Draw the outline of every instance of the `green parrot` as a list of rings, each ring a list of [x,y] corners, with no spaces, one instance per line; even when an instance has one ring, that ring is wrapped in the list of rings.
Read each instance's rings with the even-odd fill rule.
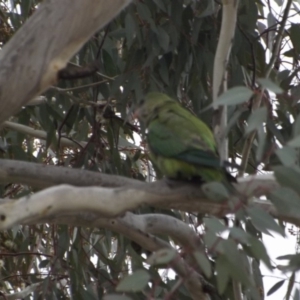
[[[226,186],[233,186],[229,183],[236,180],[225,170],[225,163],[221,163],[217,150],[217,145],[213,134],[207,125],[180,105],[179,103],[163,93],[153,92],[147,95],[137,110],[137,116],[141,122],[145,123],[147,130],[147,141],[150,154],[150,158],[159,170],[167,177],[173,179],[191,179],[198,178],[205,182],[217,181],[222,183]]]

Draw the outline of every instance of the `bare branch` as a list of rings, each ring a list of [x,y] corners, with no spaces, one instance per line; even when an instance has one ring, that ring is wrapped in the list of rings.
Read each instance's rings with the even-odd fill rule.
[[[9,121],[4,121],[0,126],[0,128],[8,128],[16,131],[33,137],[38,139],[45,140],[46,140],[47,136],[47,132],[40,130],[34,129],[28,126],[27,126],[17,123]],[[83,148],[86,146],[87,142],[83,141],[79,141],[73,140],[70,138],[65,137],[61,137],[60,140],[60,146],[63,147],[68,147]],[[119,137],[119,146],[127,148],[134,149],[140,148],[140,147],[131,143],[126,139],[122,137]],[[57,138],[58,138],[58,134],[56,133]],[[104,129],[103,132],[105,133]]]
[[[227,89],[227,83],[226,70],[231,49],[236,26],[238,4],[239,0],[227,0],[222,2],[222,22],[220,34],[217,48],[215,56],[213,74],[213,104],[216,102],[217,98],[221,93]],[[224,135],[225,129],[227,125],[227,107],[214,107],[215,112],[213,118],[213,126],[214,134],[216,138],[218,145],[219,152],[221,161],[228,160],[228,148],[227,141]]]
[[[19,183],[29,185],[36,189],[41,189],[64,183],[76,186],[91,186],[114,187],[126,187],[135,188],[144,187],[146,183],[136,180],[131,179],[126,177],[110,175],[95,172],[79,169],[75,169],[41,164],[10,160],[0,159],[0,182],[5,183]]]
[[[47,138],[47,132],[46,132],[42,130],[38,130],[31,128],[31,127],[16,123],[14,122],[6,121],[0,126],[2,127],[11,129],[28,135],[34,137],[38,139],[46,140]],[[87,143],[85,142],[79,141],[81,142],[75,142],[70,139],[63,137],[61,137],[60,142],[61,147],[74,147],[78,148],[80,145],[83,149],[85,147]]]
[[[50,1],[43,1],[37,10],[2,49],[0,55],[0,81],[1,89],[0,93],[1,101],[0,124],[16,112],[29,101],[52,85],[57,81],[57,75],[58,71],[64,68],[69,60],[95,32],[104,26],[118,14],[124,7],[130,3],[130,0],[116,0],[112,1],[96,0],[66,0],[64,1],[56,0]]]

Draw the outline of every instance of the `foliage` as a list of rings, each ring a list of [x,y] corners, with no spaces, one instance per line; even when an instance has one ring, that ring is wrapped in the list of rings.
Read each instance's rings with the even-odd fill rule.
[[[143,128],[134,120],[131,112],[137,102],[149,91],[158,90],[180,100],[182,104],[212,127],[212,92],[213,65],[221,23],[222,9],[218,3],[211,0],[145,0],[134,2],[89,41],[71,61],[65,73],[60,72],[58,85],[52,87],[43,95],[46,101],[24,107],[18,114],[12,117],[10,121],[47,132],[45,140],[5,127],[0,130],[0,158],[33,162],[41,164],[62,166],[124,176],[143,181],[152,181],[161,174],[153,172],[144,143]],[[270,194],[269,198],[279,209],[299,212],[299,144],[300,119],[298,114],[300,94],[298,73],[300,23],[287,22],[274,66],[270,65],[267,58],[273,53],[281,18],[268,5],[268,1],[240,0],[238,14],[238,21],[228,66],[228,91],[219,98],[218,103],[228,105],[228,121],[229,156],[233,161],[246,163],[244,172],[250,174],[273,170],[281,187]],[[0,233],[0,294],[15,293],[38,282],[38,287],[32,294],[33,299],[68,299],[72,294],[75,299],[107,299],[191,299],[182,279],[167,272],[168,268],[181,256],[188,254],[188,247],[182,247],[165,235],[164,240],[176,246],[176,251],[165,249],[148,256],[145,250],[122,235],[103,228],[68,227],[64,225],[38,224],[17,227]],[[268,291],[264,291],[260,268],[262,262],[270,269],[274,268],[262,240],[262,234],[279,233],[283,236],[286,228],[262,209],[250,206],[235,209],[233,214],[223,219],[169,210],[162,211],[149,207],[138,208],[135,213],[163,213],[188,223],[200,237],[202,247],[194,253],[195,269],[204,275],[208,287],[212,286],[211,299],[233,299],[233,283],[240,282],[242,293],[250,299],[259,299],[264,292],[270,295],[280,289],[284,281],[280,280]],[[6,0],[1,2],[0,40],[3,46],[35,11],[39,1],[12,0],[9,6]],[[17,184],[0,185],[2,197],[18,198],[35,192],[34,187]],[[290,264],[285,271],[292,270],[287,295],[291,295],[299,262],[297,256],[289,257]],[[84,70],[92,66],[98,70],[89,72],[89,76],[70,76]],[[244,147],[253,131],[258,132],[248,149]],[[262,100],[260,109],[252,110],[259,96]],[[64,144],[63,138],[74,142],[73,148]],[[275,1],[285,10],[283,1]],[[292,10],[300,8],[295,2]],[[245,148],[250,157],[245,159]],[[295,298],[300,293],[296,289]]]

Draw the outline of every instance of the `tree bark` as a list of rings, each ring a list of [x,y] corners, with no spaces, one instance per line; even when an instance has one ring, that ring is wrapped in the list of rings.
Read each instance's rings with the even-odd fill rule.
[[[43,92],[51,85],[56,84],[58,71],[63,69],[71,58],[94,33],[105,25],[110,21],[127,5],[132,1],[128,0],[116,0],[112,1],[98,0],[49,0],[43,2],[37,10],[17,32],[3,48],[0,53],[0,97],[1,101],[0,120],[0,124],[18,111],[23,106],[32,99]]]

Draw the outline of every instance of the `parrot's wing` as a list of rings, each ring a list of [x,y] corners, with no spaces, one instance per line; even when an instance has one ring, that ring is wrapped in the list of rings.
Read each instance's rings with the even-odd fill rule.
[[[189,163],[202,166],[216,168],[221,168],[220,160],[216,152],[212,151],[202,140],[199,132],[195,131],[194,124],[178,115],[172,114],[171,118],[167,117],[153,120],[148,127],[148,143],[150,148],[155,155],[160,155],[169,158],[174,158]]]

